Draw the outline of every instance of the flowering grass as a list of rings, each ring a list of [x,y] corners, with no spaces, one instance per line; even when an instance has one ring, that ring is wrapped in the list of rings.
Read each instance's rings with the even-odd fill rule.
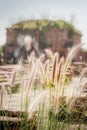
[[[82,101],[81,103],[82,97],[79,101],[80,97],[74,97],[72,92],[70,91],[73,89],[69,89],[70,93],[72,93],[72,96],[68,95],[67,97],[66,94],[67,87],[66,82],[66,78],[71,79],[70,82],[72,79],[69,74],[71,73],[70,68],[71,63],[73,58],[81,47],[81,45],[77,45],[77,46],[72,48],[72,49],[69,53],[66,59],[62,57],[60,60],[58,53],[52,54],[52,52],[48,51],[49,59],[45,61],[45,63],[42,62],[44,58],[43,54],[39,59],[38,59],[31,55],[28,59],[27,69],[26,73],[23,73],[20,87],[21,93],[21,98],[20,102],[21,112],[25,113],[23,117],[21,115],[20,118],[22,119],[18,125],[16,123],[16,128],[17,128],[21,130],[67,130],[71,129],[72,130],[86,130],[87,128],[86,124],[87,124],[85,115],[87,114],[86,105],[87,101],[86,97],[83,98],[84,102]],[[81,81],[87,69],[84,69],[82,73],[79,81],[77,85],[79,89]],[[11,85],[13,85],[15,80],[15,72],[11,81]],[[80,92],[79,90],[79,96],[80,96],[84,86],[83,86],[81,90]],[[81,107],[77,108],[79,103],[82,104]],[[4,129],[9,129],[5,127],[4,127]]]

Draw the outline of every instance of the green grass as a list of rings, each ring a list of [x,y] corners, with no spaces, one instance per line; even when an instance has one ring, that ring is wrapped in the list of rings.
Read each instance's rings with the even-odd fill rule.
[[[15,85],[12,89],[12,93],[19,93],[20,91],[20,85],[19,84]]]

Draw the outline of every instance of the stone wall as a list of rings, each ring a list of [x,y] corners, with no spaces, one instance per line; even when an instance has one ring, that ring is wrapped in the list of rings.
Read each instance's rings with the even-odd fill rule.
[[[67,30],[61,30],[57,28],[51,28],[47,30],[44,35],[44,38],[47,45],[51,45],[52,49],[52,51],[55,51],[53,52],[61,50],[63,48],[64,44],[67,40],[68,38],[67,34]]]
[[[81,43],[81,35],[73,34],[70,36],[69,37],[66,29],[61,30],[57,28],[50,28],[48,29],[44,32],[43,37],[44,41],[48,48],[48,46],[51,46],[53,51],[57,51],[63,49],[64,45],[66,42],[75,44],[76,45],[80,43]],[[40,31],[38,29],[32,30],[24,30],[18,29],[8,28],[7,31],[7,43],[17,43],[17,38],[20,34],[23,35],[28,35],[35,36],[37,42],[40,43],[40,36],[41,38]]]
[[[11,28],[7,28],[7,36],[6,43],[8,44],[13,43],[13,44],[17,42],[17,31]]]
[[[76,45],[81,43],[81,35],[77,34],[73,34],[69,36],[68,34],[68,30],[66,29],[60,29],[56,27],[51,27],[44,31],[45,32],[41,34],[40,30],[39,29],[29,30],[23,30],[20,28],[16,29],[12,28],[7,28],[7,39],[6,43],[11,45],[12,46],[7,46],[6,49],[6,56],[9,52],[9,55],[11,51],[12,53],[18,45],[17,46],[18,42],[18,36],[19,38],[21,34],[21,36],[32,35],[30,36],[35,37],[36,41],[40,44],[38,45],[42,44],[44,44],[45,42],[46,46],[47,47],[51,47],[51,50],[54,52],[58,51],[62,57],[63,55],[66,56],[68,51],[71,46],[72,45]],[[41,42],[41,38],[43,38],[44,42],[44,43],[39,43]],[[80,53],[77,58],[78,60],[80,56]],[[22,45],[24,41],[21,41],[21,43]],[[42,48],[39,48],[39,45],[38,48],[40,49]]]
[[[71,43],[75,44],[76,45],[81,43],[81,35],[76,34],[72,34],[72,35],[68,37],[68,42]]]

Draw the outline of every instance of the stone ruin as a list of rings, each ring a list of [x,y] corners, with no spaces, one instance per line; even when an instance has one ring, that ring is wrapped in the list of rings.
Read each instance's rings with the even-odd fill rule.
[[[9,43],[5,45],[4,50],[4,62],[8,64],[14,63],[13,64],[19,63],[18,62],[21,58],[22,62],[23,60],[27,60],[28,55],[30,55],[32,51],[35,51],[37,57],[38,55],[39,57],[38,43],[35,39],[31,39],[33,38],[29,35],[22,35],[20,34],[17,38],[17,42],[13,44],[14,43]]]
[[[33,49],[38,55],[39,55],[42,50],[43,52],[43,49],[48,48],[53,52],[59,52],[60,56],[66,56],[69,50],[73,45],[77,45],[81,43],[81,33],[77,33],[72,31],[72,29],[70,33],[69,31],[64,24],[63,28],[58,27],[57,25],[55,26],[51,25],[50,27],[49,23],[45,23],[48,24],[43,26],[39,24],[41,23],[39,22],[44,22],[40,20],[39,20],[35,22],[35,24],[35,28],[31,28],[31,23],[33,23],[34,21],[31,20],[30,23],[26,21],[24,22],[20,22],[16,24],[14,24],[11,28],[7,28],[7,35],[6,44],[4,48],[4,61],[5,63],[9,63],[9,60],[12,63],[17,63],[21,56],[24,59],[26,59],[27,52],[27,48],[25,46],[25,40],[26,42],[27,43],[30,36],[33,37],[33,42],[31,42],[35,44],[30,45],[30,51],[28,51],[28,56]],[[25,26],[27,22],[28,27],[30,24],[30,28],[24,28],[24,24]],[[80,53],[77,58],[78,60],[80,56]],[[55,23],[50,21],[52,25],[53,23]],[[47,22],[50,22],[45,20],[43,20]],[[64,21],[61,22],[64,23]],[[16,59],[15,57],[16,55]]]

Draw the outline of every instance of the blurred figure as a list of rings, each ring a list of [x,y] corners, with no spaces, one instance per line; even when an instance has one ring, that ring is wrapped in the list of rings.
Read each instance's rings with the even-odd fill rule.
[[[38,43],[35,39],[34,37],[34,39],[29,35],[28,35],[24,37],[24,44],[22,44],[22,47],[20,49],[19,58],[25,60],[27,60],[28,56],[34,51],[37,57],[40,55],[39,52],[39,47]]]

